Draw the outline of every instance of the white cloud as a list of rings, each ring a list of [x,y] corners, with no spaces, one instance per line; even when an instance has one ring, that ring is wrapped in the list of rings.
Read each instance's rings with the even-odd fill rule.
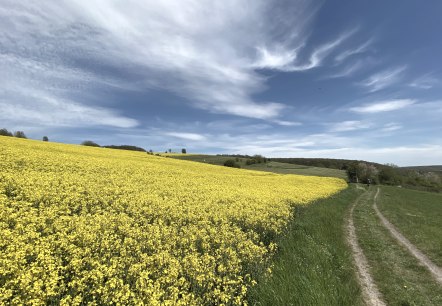
[[[336,39],[320,46],[314,49],[309,58],[307,62],[303,63],[297,62],[279,67],[280,70],[289,72],[309,70],[320,66],[327,56],[331,53],[340,45],[357,31],[355,30],[346,32],[341,35]]]
[[[369,46],[373,43],[373,39],[370,39],[368,40],[359,46],[353,49],[346,50],[335,57],[335,61],[340,62],[344,61],[345,60],[351,56],[363,53],[367,51]]]
[[[348,77],[354,74],[358,71],[365,67],[369,64],[366,60],[359,60],[345,67],[340,71],[334,74],[324,77],[327,79]]]
[[[171,132],[166,132],[165,135],[174,137],[186,140],[197,141],[201,141],[206,140],[206,137],[204,135],[193,133],[172,132]]]
[[[385,70],[372,75],[365,80],[359,84],[368,88],[370,92],[374,92],[388,87],[398,82],[401,78],[401,76],[406,69],[406,66],[403,66]]]
[[[59,98],[56,99],[50,95],[44,93],[40,93],[35,90],[30,91],[23,87],[20,93],[15,94],[21,99],[14,102],[13,104],[3,98],[0,92],[0,120],[8,125],[25,125],[31,122],[35,125],[42,126],[88,127],[98,125],[108,126],[122,128],[130,128],[138,126],[138,121],[118,114],[106,108],[85,106],[72,101],[66,100]],[[38,103],[33,102],[38,100]]]
[[[257,48],[258,54],[258,58],[257,62],[253,64],[253,68],[270,69],[284,69],[288,66],[294,61],[297,56],[296,50],[287,50],[271,51],[263,47]]]
[[[281,120],[274,120],[273,122],[279,125],[284,126],[301,126],[302,124],[301,122],[297,122]]]
[[[389,124],[385,124],[381,129],[381,131],[386,132],[390,132],[398,130],[402,128],[402,126],[396,123],[387,123]]]
[[[442,82],[428,74],[427,74],[416,79],[408,85],[411,87],[422,89],[430,89],[436,86],[441,85],[442,85]]]
[[[394,100],[380,101],[375,103],[362,105],[363,106],[354,107],[350,108],[350,112],[351,111],[359,113],[375,113],[392,111],[401,109],[411,105],[415,103],[416,102],[415,100],[407,99],[398,99]]]
[[[330,130],[332,132],[342,132],[351,131],[369,128],[372,124],[360,121],[342,121],[344,122],[340,122],[332,124]]]

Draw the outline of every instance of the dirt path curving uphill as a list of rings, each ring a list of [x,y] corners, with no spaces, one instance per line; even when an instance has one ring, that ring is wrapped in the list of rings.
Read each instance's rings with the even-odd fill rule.
[[[351,247],[354,260],[357,270],[358,279],[362,289],[364,299],[367,305],[380,306],[387,305],[382,301],[382,296],[377,287],[371,275],[369,270],[370,270],[368,262],[360,246],[359,246],[355,228],[353,220],[353,210],[360,200],[367,193],[364,193],[354,202],[350,210],[347,222],[347,237],[348,243]],[[363,189],[358,186],[358,188]]]
[[[375,195],[373,203],[373,207],[376,213],[380,219],[385,228],[387,228],[393,237],[401,243],[422,265],[426,267],[436,280],[440,284],[442,285],[442,269],[435,264],[424,254],[419,250],[406,238],[385,218],[379,210],[377,206],[377,198],[379,193],[379,189],[378,187]]]

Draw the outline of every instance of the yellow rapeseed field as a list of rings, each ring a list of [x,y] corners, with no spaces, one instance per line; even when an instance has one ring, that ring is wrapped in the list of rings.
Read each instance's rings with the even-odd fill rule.
[[[127,151],[40,142],[0,136],[0,305],[44,305],[51,304],[74,305],[87,304],[144,305],[245,305],[247,291],[255,282],[256,275],[264,273],[269,266],[269,259],[276,249],[274,238],[283,231],[293,215],[293,206],[306,204],[320,198],[327,197],[346,187],[346,183],[339,179],[276,174],[221,167]]]

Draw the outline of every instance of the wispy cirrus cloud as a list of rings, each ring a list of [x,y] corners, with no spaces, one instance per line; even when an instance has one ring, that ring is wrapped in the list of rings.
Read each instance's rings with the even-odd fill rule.
[[[323,78],[325,79],[342,78],[349,77],[355,74],[360,71],[364,68],[368,67],[373,64],[374,61],[371,59],[361,59],[347,65],[344,68],[337,72],[329,75],[327,75]]]
[[[427,74],[417,78],[410,83],[409,86],[412,87],[420,89],[430,89],[434,87],[440,85],[438,86],[442,85],[442,81],[434,77],[430,74]]]
[[[404,108],[411,105],[415,103],[417,101],[410,99],[397,99],[393,100],[379,101],[374,103],[366,104],[360,106],[352,107],[349,110],[353,112],[360,113],[369,113],[367,114],[374,113],[385,112],[397,110]]]
[[[120,128],[132,128],[139,125],[138,121],[128,117],[121,115],[114,111],[101,107],[84,105],[68,100],[59,98],[55,99],[53,96],[42,93],[38,94],[35,90],[29,93],[24,87],[21,91],[22,96],[22,100],[11,103],[3,98],[0,92],[0,121],[8,125],[14,126],[17,122],[30,123],[35,126],[89,127],[97,125]],[[39,103],[28,103],[29,99],[33,99]]]
[[[3,61],[0,79],[7,79],[18,86],[27,83],[29,90],[43,90],[54,99],[68,98],[79,104],[93,103],[81,97],[81,92],[93,95],[95,91],[118,89],[147,91],[153,88],[169,91],[186,99],[190,105],[212,112],[262,119],[275,119],[285,109],[285,105],[268,101],[256,101],[252,96],[264,89],[266,79],[256,72],[257,67],[282,70],[295,59],[296,50],[304,44],[306,28],[314,16],[316,7],[303,1],[293,1],[283,6],[260,0],[247,3],[248,10],[243,9],[245,4],[240,1],[207,2],[183,1],[149,1],[120,3],[116,1],[82,0],[73,2],[49,1],[42,3],[21,3],[7,0],[2,3],[0,11],[0,25],[3,30],[0,36],[0,54],[5,57],[15,56],[13,61]],[[309,67],[316,66],[330,49],[337,45],[338,41],[314,51]],[[30,63],[29,69],[17,69],[16,63]],[[16,93],[9,91],[7,99],[12,103],[17,98]],[[261,50],[261,63],[256,66],[256,49]],[[271,52],[259,46],[280,46]],[[35,99],[32,103],[43,103]]]
[[[168,91],[184,98],[189,105],[212,112],[266,120],[285,123],[280,117],[286,108],[286,104],[256,100],[255,95],[265,89],[267,78],[259,73],[258,69],[271,69],[288,72],[306,71],[323,65],[326,58],[339,49],[357,30],[345,31],[334,39],[323,38],[324,44],[313,44],[309,39],[310,26],[320,5],[300,0],[281,3],[259,0],[247,3],[247,10],[242,9],[246,5],[242,1],[198,2],[190,0],[127,2],[123,5],[117,1],[81,0],[73,2],[47,1],[40,3],[21,3],[10,0],[4,0],[0,10],[0,25],[4,31],[0,36],[0,56],[6,59],[1,63],[0,80],[6,80],[16,88],[25,84],[29,90],[43,91],[54,99],[67,99],[79,105],[94,104],[90,97],[102,92],[116,90],[148,91],[152,89]],[[13,102],[19,95],[9,90],[7,100]],[[112,107],[100,101],[102,109]],[[45,103],[34,99],[33,104]]]
[[[197,141],[201,141],[206,140],[206,137],[204,135],[196,133],[192,133],[176,132],[166,132],[165,135],[170,136],[181,139],[186,140]]]
[[[381,129],[382,132],[390,132],[400,130],[402,127],[402,125],[392,122],[384,125]]]
[[[329,131],[332,132],[343,132],[352,131],[370,128],[371,124],[366,122],[355,120],[351,120],[349,121],[345,121],[331,124]]]
[[[299,56],[298,56],[305,44],[303,43],[294,50],[281,52],[271,52],[267,49],[259,49],[260,53],[258,61],[252,66],[258,68],[276,69],[287,72],[306,71],[321,66],[325,58],[346,40],[354,34],[357,30],[350,30],[352,31],[345,32],[335,39],[319,46],[314,49],[305,61],[299,60]]]
[[[360,54],[366,52],[369,48],[369,46],[373,43],[374,39],[372,38],[373,39],[368,39],[368,40],[357,47],[355,48],[346,50],[336,56],[335,59],[336,62],[341,62],[354,55]]]
[[[296,126],[300,126],[303,124],[300,122],[291,121],[281,120],[273,120],[273,122],[279,125],[284,126],[289,126],[287,127],[292,126],[290,127]]]
[[[392,85],[398,82],[401,78],[403,73],[406,70],[407,66],[398,66],[400,67],[391,68],[374,74],[369,77],[363,81],[358,84],[365,87],[371,92],[379,91]]]

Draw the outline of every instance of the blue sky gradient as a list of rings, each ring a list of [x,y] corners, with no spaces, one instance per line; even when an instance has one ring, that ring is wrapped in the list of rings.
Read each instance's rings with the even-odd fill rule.
[[[318,157],[360,159],[402,165],[442,164],[442,35],[442,2],[438,1],[232,1],[109,1],[99,0],[57,1],[19,1],[1,0],[0,8],[0,126],[13,130],[23,130],[32,138],[40,139],[45,134],[53,141],[79,143],[87,139],[103,144],[131,144],[161,152],[169,148],[179,152],[183,146],[189,152],[208,153],[259,154],[271,157]]]

